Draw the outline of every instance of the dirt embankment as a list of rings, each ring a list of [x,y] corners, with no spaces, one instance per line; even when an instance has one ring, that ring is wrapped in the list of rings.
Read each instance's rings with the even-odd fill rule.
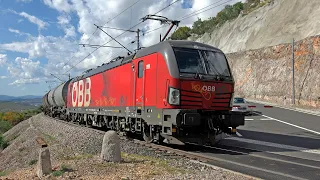
[[[292,43],[287,43],[254,50],[245,51],[227,54],[236,83],[235,90],[237,94],[243,96],[255,99],[264,100],[281,104],[284,104],[284,97],[286,97],[286,103],[290,105],[292,98]],[[320,36],[314,36],[295,42],[294,54],[295,60],[294,66],[295,68],[295,92],[296,104],[310,108],[320,108]]]
[[[39,179],[36,174],[36,168],[40,146],[35,142],[36,137],[41,137],[48,143],[51,156],[51,161],[54,172],[44,179],[148,179],[238,179],[253,179],[238,173],[234,173],[217,167],[209,167],[186,158],[148,148],[137,144],[131,140],[125,139],[121,139],[121,156],[123,160],[121,163],[101,162],[99,156],[101,151],[102,141],[104,133],[98,132],[91,129],[68,124],[48,118],[40,114],[18,124],[4,134],[5,139],[9,142],[9,146],[2,151],[0,149],[0,179]]]

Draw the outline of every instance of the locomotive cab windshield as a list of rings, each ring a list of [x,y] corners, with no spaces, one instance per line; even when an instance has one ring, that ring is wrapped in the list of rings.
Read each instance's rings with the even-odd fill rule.
[[[216,51],[212,50],[206,50],[190,48],[174,47],[173,50],[176,58],[179,71],[181,77],[200,79],[223,80],[228,81],[232,80],[232,78],[228,64],[225,55],[221,52]]]

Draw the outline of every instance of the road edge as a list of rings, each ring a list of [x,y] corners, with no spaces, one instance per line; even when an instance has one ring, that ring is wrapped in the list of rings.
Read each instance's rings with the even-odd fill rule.
[[[309,110],[300,108],[292,107],[282,106],[278,104],[274,103],[270,103],[270,102],[263,101],[247,98],[245,99],[249,102],[250,102],[262,104],[269,105],[280,108],[290,110],[304,113],[313,115],[318,116],[320,116],[320,111]]]

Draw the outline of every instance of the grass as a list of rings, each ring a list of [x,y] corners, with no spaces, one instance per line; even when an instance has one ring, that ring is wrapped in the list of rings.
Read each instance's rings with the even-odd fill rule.
[[[37,163],[39,161],[35,159],[34,159],[30,161],[29,164],[31,166]]]
[[[0,134],[5,133],[7,131],[12,128],[11,124],[7,121],[0,120]]]
[[[8,173],[4,171],[0,171],[0,178],[2,176],[6,176],[7,174]]]
[[[125,159],[130,161],[128,162],[134,162],[132,163],[138,162],[142,162],[159,167],[163,168],[166,171],[170,173],[185,173],[186,171],[182,169],[173,167],[169,165],[168,161],[167,161],[160,159],[148,156],[144,156],[135,154],[129,154],[121,152],[121,156]],[[162,172],[154,170],[150,175],[158,175],[162,173]]]
[[[59,170],[53,172],[52,175],[55,177],[61,176],[62,175],[66,172],[71,172],[72,170],[73,169],[68,166],[63,164],[61,165]]]
[[[72,156],[66,157],[63,159],[68,160],[77,160],[91,158],[94,156],[91,154],[80,154],[82,155]]]
[[[0,149],[4,149],[9,145],[7,141],[3,138],[2,134],[0,134]]]
[[[57,142],[56,138],[48,134],[44,133],[42,133],[44,139],[47,144],[50,145],[55,144]]]

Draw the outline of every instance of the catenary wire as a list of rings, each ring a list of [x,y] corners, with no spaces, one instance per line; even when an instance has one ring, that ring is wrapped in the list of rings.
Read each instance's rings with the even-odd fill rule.
[[[186,19],[190,18],[194,16],[202,13],[212,9],[218,7],[234,0],[229,0],[225,2],[218,5],[205,10],[195,14],[191,16],[184,16],[183,19],[182,17],[180,21],[182,21]]]
[[[105,25],[113,20],[123,13],[136,4],[142,0],[137,0],[137,1],[127,8],[112,18],[107,21],[103,26],[105,26]],[[75,56],[76,55],[76,51],[74,54],[63,66],[67,65]],[[89,42],[89,41],[97,31],[98,29],[97,27],[96,29],[85,43]]]
[[[103,46],[107,44],[112,41],[114,40],[111,40],[107,42],[102,45],[97,47],[96,49],[91,52],[85,57],[79,61],[79,62],[74,65],[72,65],[70,69],[66,71],[66,73],[73,69],[76,66],[83,61],[92,54]],[[163,8],[157,12],[156,11],[155,15],[166,9],[175,3],[181,0],[177,0],[175,1],[172,3],[171,3],[167,6]],[[141,24],[142,23],[144,22],[139,22],[139,23],[135,25],[128,30],[130,30],[135,27]],[[126,31],[117,36],[114,38],[117,38],[126,33]]]

